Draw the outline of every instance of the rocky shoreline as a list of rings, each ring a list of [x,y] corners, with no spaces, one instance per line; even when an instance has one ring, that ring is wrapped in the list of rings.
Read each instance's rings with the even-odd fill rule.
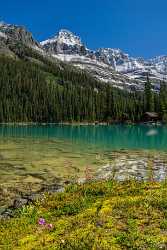
[[[32,192],[28,194],[24,193],[25,194],[18,194],[13,200],[13,204],[7,207],[0,208],[0,219],[5,219],[10,218],[14,216],[16,210],[22,208],[22,207],[30,204],[34,204],[38,201],[41,201],[44,197],[46,193],[54,193],[63,192],[66,186],[73,183],[83,184],[87,182],[91,182],[111,179],[117,181],[125,181],[130,179],[134,179],[137,181],[158,181],[160,182],[166,180],[167,174],[167,162],[165,159],[157,157],[156,155],[153,159],[150,155],[150,158],[146,157],[137,155],[134,158],[134,155],[132,156],[124,154],[115,159],[112,163],[109,163],[96,170],[93,174],[90,168],[87,171],[86,176],[80,178],[52,184],[48,185],[43,185],[40,190],[36,192]]]
[[[38,192],[33,192],[30,194],[24,194],[19,196],[13,200],[13,204],[12,205],[8,207],[4,207],[0,208],[0,219],[8,219],[14,217],[15,212],[17,209],[21,209],[22,207],[27,205],[34,204],[39,201],[41,201],[44,199],[45,195],[45,193],[54,193],[63,192],[65,189],[63,185],[55,184],[51,185],[45,186]]]

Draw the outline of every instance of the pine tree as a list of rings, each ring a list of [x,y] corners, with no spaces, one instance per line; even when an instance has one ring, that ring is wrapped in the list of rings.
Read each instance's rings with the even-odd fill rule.
[[[163,121],[167,121],[167,87],[165,82],[163,82],[165,81],[161,82],[160,86],[159,99],[159,109],[161,110],[159,110],[161,117]]]
[[[145,112],[152,112],[154,109],[154,103],[152,91],[152,87],[149,77],[149,75],[147,75],[147,79],[145,85],[145,90],[144,92],[145,98],[144,102],[145,100]]]

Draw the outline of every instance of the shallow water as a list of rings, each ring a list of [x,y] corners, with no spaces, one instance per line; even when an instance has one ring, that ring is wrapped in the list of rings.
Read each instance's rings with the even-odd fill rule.
[[[98,175],[105,176],[109,173],[114,172],[118,179],[122,180],[125,177],[138,177],[142,179],[147,176],[155,177],[158,180],[164,179],[166,175],[167,143],[167,127],[163,126],[135,125],[136,126],[124,125],[102,126],[83,126],[55,125],[43,125],[38,126],[32,125],[25,126],[15,125],[0,125],[0,183],[2,188],[6,187],[11,189],[22,190],[26,189],[33,190],[38,190],[42,184],[46,184],[57,183],[70,178],[80,178],[85,176],[85,172],[87,168],[91,168],[92,173],[96,173],[99,169]],[[107,166],[108,170],[101,167]],[[150,174],[150,169],[153,172]]]

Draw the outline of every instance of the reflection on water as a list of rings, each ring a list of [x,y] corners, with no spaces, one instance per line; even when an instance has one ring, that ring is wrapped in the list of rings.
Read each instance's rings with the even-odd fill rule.
[[[145,134],[148,136],[154,136],[158,134],[158,130],[156,129],[151,129]]]
[[[107,126],[70,126],[66,125],[34,126],[20,126],[0,125],[0,187],[14,187],[17,189],[27,185],[31,188],[39,188],[42,183],[56,183],[62,180],[73,177],[78,178],[84,177],[86,168],[90,167],[97,177],[100,178],[105,176],[112,177],[114,173],[116,179],[121,180],[125,178],[136,177],[139,179],[144,179],[153,178],[157,180],[161,180],[165,178],[166,174],[167,144],[167,128],[164,126],[153,127],[144,125],[138,126],[125,126],[121,125]]]
[[[108,149],[119,149],[123,148],[128,149],[146,149],[167,150],[167,126],[161,126],[155,127],[147,125],[124,125],[102,126],[79,126],[57,125],[51,125],[49,126],[0,126],[0,137],[5,137],[3,138],[12,137],[19,138],[28,137],[36,139],[58,139],[69,140],[74,143],[79,143],[94,144],[94,146],[104,147]]]

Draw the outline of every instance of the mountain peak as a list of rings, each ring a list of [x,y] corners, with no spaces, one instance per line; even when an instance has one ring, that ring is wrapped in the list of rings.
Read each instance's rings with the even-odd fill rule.
[[[67,29],[60,29],[60,32],[59,30],[58,34],[62,34],[67,35],[65,34],[70,35],[76,36],[75,35],[75,34],[69,30]]]
[[[52,38],[45,41],[41,42],[41,45],[44,46],[48,44],[56,43],[56,42],[60,44],[65,44],[69,46],[83,46],[83,45],[80,38],[78,37],[80,36],[77,36],[72,32],[66,29],[61,29],[58,33],[57,35]]]
[[[70,31],[69,31],[65,29],[61,29],[58,34],[57,39],[60,40],[58,41],[63,43],[65,44],[73,46],[76,45],[82,46],[82,43],[80,38]]]

